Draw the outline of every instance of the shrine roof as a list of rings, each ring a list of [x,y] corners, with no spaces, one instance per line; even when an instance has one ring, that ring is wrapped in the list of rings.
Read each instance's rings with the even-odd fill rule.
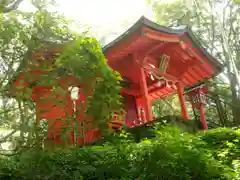
[[[192,46],[200,51],[201,54],[206,57],[211,65],[215,66],[216,70],[217,68],[218,73],[222,71],[223,69],[223,64],[222,64],[210,54],[207,51],[200,43],[193,33],[190,28],[186,26],[184,27],[171,28],[163,26],[160,25],[142,16],[139,20],[126,31],[117,38],[105,46],[104,45],[103,50],[104,54],[108,53],[112,48],[116,47],[124,41],[133,36],[136,32],[141,31],[142,28],[146,28],[162,33],[170,35],[175,35],[179,36],[180,39],[182,35],[186,35],[191,42]],[[142,35],[145,32],[141,32]]]
[[[115,54],[120,54],[123,52],[119,52],[119,45],[124,43],[128,43],[129,41],[133,42],[133,41],[129,40],[130,39],[135,35],[140,36],[144,36],[144,33],[143,29],[151,29],[149,30],[165,35],[178,37],[179,41],[182,40],[183,36],[189,41],[191,42],[191,46],[197,50],[208,63],[210,66],[214,67],[215,71],[212,75],[219,73],[223,70],[223,65],[216,59],[210,54],[207,51],[204,47],[202,47],[200,43],[194,35],[190,28],[186,27],[171,28],[162,26],[148,19],[143,16],[131,27],[125,32],[117,38],[105,46],[102,49],[107,59],[108,57],[108,53],[113,49],[117,50]],[[69,42],[64,42],[59,44],[54,42],[47,42],[45,48],[40,51],[40,53],[44,52],[45,53],[53,53],[53,54],[60,49],[64,48],[68,43]],[[10,86],[12,83],[22,70],[26,67],[26,63],[22,62],[12,80],[9,84]],[[196,82],[191,84],[185,87],[187,87],[191,86],[191,87],[196,85]],[[204,67],[199,67],[200,71],[204,71]],[[162,41],[168,43],[167,39]],[[134,42],[136,45],[139,41],[138,40],[138,42]],[[111,58],[107,60],[111,60]]]

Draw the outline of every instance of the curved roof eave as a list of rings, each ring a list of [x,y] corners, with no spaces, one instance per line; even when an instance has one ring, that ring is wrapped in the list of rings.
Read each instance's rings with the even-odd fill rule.
[[[141,27],[146,27],[153,30],[157,31],[174,35],[181,35],[184,33],[185,33],[196,48],[210,61],[211,65],[215,66],[217,70],[218,73],[222,71],[223,69],[223,64],[222,64],[210,54],[207,51],[199,42],[197,38],[194,35],[192,31],[188,27],[184,28],[174,29],[162,26],[142,16],[140,19],[125,32],[122,34],[117,38],[102,48],[104,53],[106,53],[109,49],[115,45],[119,44],[123,40],[131,36],[138,30],[140,30]]]
[[[190,28],[187,28],[187,32],[186,30],[187,35],[191,41],[194,47],[195,47],[208,59],[210,63],[216,67],[219,74],[224,69],[224,65],[221,63],[206,50],[200,43],[198,39],[191,30]]]

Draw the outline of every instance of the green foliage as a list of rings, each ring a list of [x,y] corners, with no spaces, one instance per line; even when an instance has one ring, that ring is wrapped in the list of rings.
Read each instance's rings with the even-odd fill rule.
[[[139,142],[142,140],[147,139],[151,139],[155,137],[156,137],[156,131],[160,131],[161,130],[167,126],[171,126],[176,127],[183,132],[196,133],[200,128],[201,130],[201,124],[198,123],[193,120],[182,120],[182,118],[178,116],[163,116],[156,119],[150,123],[131,128],[126,127],[125,130],[126,135],[129,139],[133,139],[135,142]]]
[[[60,44],[66,44],[64,52],[59,55],[57,59],[57,67],[40,67],[50,73],[42,77],[42,82],[38,82],[33,85],[50,85],[55,87],[56,91],[56,96],[62,95],[66,92],[56,85],[56,80],[60,75],[56,72],[56,68],[66,69],[69,74],[78,78],[82,85],[88,86],[82,90],[90,91],[90,95],[87,100],[86,118],[90,116],[92,117],[94,125],[102,129],[106,129],[107,121],[111,119],[113,111],[121,111],[120,82],[119,84],[120,76],[117,72],[113,72],[107,65],[101,47],[95,38],[86,37],[85,32],[80,35],[73,32],[69,29],[70,21],[58,13],[54,11],[52,0],[32,0],[31,3],[36,9],[36,11],[28,12],[14,11],[17,7],[8,12],[0,11],[0,64],[1,68],[0,75],[0,94],[1,98],[0,109],[0,124],[12,128],[11,124],[15,124],[20,119],[17,123],[22,136],[26,136],[22,142],[23,144],[31,138],[31,142],[39,141],[40,132],[36,132],[40,129],[35,126],[30,126],[30,119],[35,123],[35,108],[22,104],[25,98],[30,99],[32,94],[31,88],[25,88],[19,93],[17,93],[17,99],[20,104],[17,109],[17,102],[9,99],[9,88],[14,78],[30,67],[26,67],[32,60],[32,54],[36,51],[50,47],[50,49],[54,46]],[[4,8],[1,3],[0,10],[4,9],[19,0],[5,1]],[[66,118],[64,123],[72,124],[73,117],[67,122]],[[40,58],[48,62],[48,57],[40,57]],[[32,77],[24,77],[30,81]],[[26,132],[22,127],[28,127]],[[64,104],[59,101],[58,105]]]
[[[141,177],[144,179],[165,179],[166,176],[169,179],[213,179],[224,178],[224,167],[213,158],[210,151],[198,147],[202,142],[197,138],[193,136],[186,134],[182,134],[179,130],[170,128],[166,128],[165,130],[158,131],[158,137],[152,140],[152,142],[148,140],[142,142],[139,146],[138,152],[140,155],[139,163],[137,160],[137,163],[141,164],[138,168],[139,172],[144,172]],[[141,163],[141,161],[146,162],[146,164]]]
[[[112,120],[113,114],[115,112],[121,113],[122,107],[120,91],[121,88],[120,83],[121,78],[120,74],[112,70],[107,64],[100,45],[96,39],[88,37],[79,36],[73,43],[67,44],[66,48],[62,54],[58,58],[56,63],[58,67],[66,69],[68,73],[77,77],[80,82],[83,89],[86,93],[91,95],[87,99],[87,108],[86,112],[88,117],[93,117],[93,123],[99,127],[106,127],[109,120]]]
[[[206,180],[217,179],[236,179],[236,174],[232,171],[230,166],[224,162],[217,160],[212,154],[213,149],[207,147],[210,145],[202,140],[207,135],[199,135],[200,137],[184,133],[176,129],[169,127],[157,131],[156,137],[150,140],[145,140],[137,144],[130,141],[126,141],[122,140],[113,144],[106,143],[101,146],[95,146],[76,149],[61,150],[53,152],[27,152],[21,156],[1,159],[0,176],[4,178],[19,179],[107,179],[138,179],[142,180],[159,179],[184,179],[202,179]],[[225,140],[220,135],[219,141]]]
[[[152,106],[153,114],[155,117],[159,117],[163,115],[181,115],[181,106],[179,104],[178,96],[176,95],[172,95],[174,96],[165,97],[167,98],[156,100],[158,101],[153,102]]]
[[[35,125],[35,110],[33,102],[26,102],[24,97],[31,97],[31,88],[26,88],[23,93],[14,100],[9,97],[9,86],[17,75],[26,69],[25,65],[32,59],[32,53],[50,41],[53,43],[71,39],[74,35],[69,31],[68,26],[69,22],[63,17],[59,15],[59,13],[48,11],[50,4],[47,4],[52,0],[31,0],[32,3],[36,9],[36,11],[30,12],[24,12],[17,10],[18,5],[24,0],[13,0],[9,1],[4,0],[0,1],[0,63],[0,125],[20,132],[20,137],[12,137],[12,136],[0,138],[1,143],[6,141],[10,141],[13,139],[20,139],[18,144],[20,148],[14,149],[13,153],[17,153],[25,147],[31,147],[38,140],[37,129]],[[17,6],[12,6],[14,4]]]
[[[214,157],[221,162],[230,166],[233,168],[237,168],[236,170],[239,174],[240,172],[240,144],[240,130],[236,130],[224,128],[219,128],[212,130],[208,131],[199,133],[199,135],[204,142],[206,142],[206,146],[205,147],[209,149],[213,152]],[[237,164],[238,162],[238,167],[237,166],[236,162]]]
[[[240,4],[240,0],[233,0],[234,3],[239,4]]]
[[[68,179],[66,178],[75,179],[111,179],[109,178],[117,179],[121,179],[121,177],[127,175],[128,171],[129,161],[127,160],[129,151],[128,149],[124,149],[119,146],[115,147],[106,145],[102,147],[98,146],[86,148],[66,150],[61,150],[53,153],[49,152],[44,152],[38,153],[34,152],[30,152],[18,158],[8,162],[9,169],[5,167],[1,167],[0,172],[6,172],[6,177],[10,175],[9,171],[12,171],[11,176],[12,179],[32,179],[33,177],[37,179]],[[13,168],[10,163],[14,161],[20,162]],[[0,176],[5,177],[2,173]]]
[[[154,14],[157,21],[162,25],[168,26],[173,24],[176,20],[178,18],[184,17],[185,16],[189,16],[189,13],[187,12],[188,4],[189,1],[185,0],[178,0],[173,2],[163,1],[159,1],[149,0],[148,5],[151,1],[153,8]]]

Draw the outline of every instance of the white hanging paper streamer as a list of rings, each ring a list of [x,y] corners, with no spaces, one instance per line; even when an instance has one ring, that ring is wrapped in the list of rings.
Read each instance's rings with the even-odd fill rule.
[[[71,100],[73,101],[74,107],[74,112],[76,112],[76,100],[80,99],[79,98],[79,88],[77,87],[69,87],[69,90],[71,94]]]

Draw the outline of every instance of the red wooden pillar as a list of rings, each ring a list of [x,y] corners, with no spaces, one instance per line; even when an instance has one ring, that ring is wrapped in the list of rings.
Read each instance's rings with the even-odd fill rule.
[[[142,67],[140,67],[140,88],[141,94],[143,98],[143,103],[146,117],[147,121],[149,121],[153,120],[152,115],[152,109],[151,104],[148,93],[148,89],[147,85],[146,78],[144,71],[144,68]]]
[[[177,82],[176,84],[177,88],[177,92],[178,94],[179,100],[181,107],[182,115],[182,119],[185,120],[189,118],[189,116],[187,111],[186,100],[185,102],[184,88],[181,83]]]

